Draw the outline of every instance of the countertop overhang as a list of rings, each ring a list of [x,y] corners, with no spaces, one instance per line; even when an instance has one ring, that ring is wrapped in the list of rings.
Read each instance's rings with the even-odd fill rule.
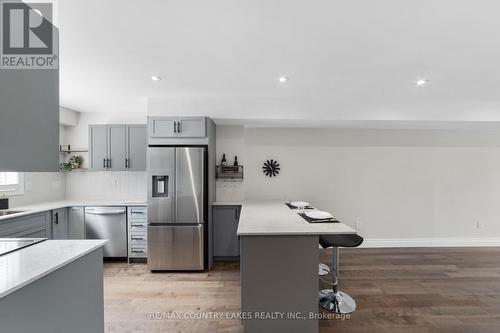
[[[10,210],[22,211],[21,212],[7,215],[5,216],[0,216],[0,223],[4,220],[30,215],[42,212],[58,209],[69,207],[78,206],[146,206],[146,200],[115,200],[64,200],[62,201],[44,202],[37,204],[22,206],[11,207]]]
[[[108,240],[47,240],[40,243],[0,256],[0,299],[29,284],[74,261],[103,246]]]
[[[284,235],[292,235],[296,236],[305,235],[351,234],[358,233],[354,229],[343,223],[309,223],[296,213],[297,211],[292,210],[285,205],[285,203],[279,200],[247,200],[242,202],[238,229],[236,233],[240,236],[261,236]]]

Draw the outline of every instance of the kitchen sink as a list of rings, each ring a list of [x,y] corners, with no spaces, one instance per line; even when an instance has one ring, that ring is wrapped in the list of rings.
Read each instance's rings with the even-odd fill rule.
[[[0,217],[3,216],[19,213],[21,213],[25,211],[9,210],[0,210]]]

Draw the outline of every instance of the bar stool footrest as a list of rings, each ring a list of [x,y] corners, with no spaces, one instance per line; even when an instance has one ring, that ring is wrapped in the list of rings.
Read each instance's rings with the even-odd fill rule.
[[[328,311],[331,311],[338,314],[348,314],[354,312],[356,308],[356,303],[352,297],[345,293],[340,291],[336,293],[331,289],[324,289],[319,292],[319,302],[321,307]]]

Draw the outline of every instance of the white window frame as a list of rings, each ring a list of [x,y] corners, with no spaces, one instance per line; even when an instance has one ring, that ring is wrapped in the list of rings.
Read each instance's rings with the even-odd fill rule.
[[[18,173],[18,184],[10,185],[0,185],[0,197],[6,197],[19,195],[23,195],[24,193],[24,174],[22,173]]]

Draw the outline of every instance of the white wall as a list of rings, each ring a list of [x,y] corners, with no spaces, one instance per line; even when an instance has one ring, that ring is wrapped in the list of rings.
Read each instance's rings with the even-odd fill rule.
[[[245,133],[242,126],[218,126],[216,133],[216,151],[217,159],[216,157],[217,164],[220,164],[224,152],[226,155],[226,159],[229,165],[232,165],[234,161],[234,156],[238,156],[238,161],[240,165],[246,165],[245,152]],[[220,201],[239,201],[244,199],[244,182],[218,182],[216,184],[216,198]]]
[[[266,198],[306,200],[319,208],[329,211],[343,221],[354,227],[358,225],[361,234],[370,240],[385,239],[500,238],[500,132],[400,130],[339,130],[317,129],[248,129],[232,126],[218,126],[217,131],[221,140],[217,142],[218,156],[224,151],[233,151],[244,157],[245,181],[242,187],[245,198]],[[271,179],[265,177],[262,172],[262,163],[269,158],[277,159],[281,165],[281,172],[278,177]],[[228,139],[239,131],[243,139],[238,139],[232,147]]]

